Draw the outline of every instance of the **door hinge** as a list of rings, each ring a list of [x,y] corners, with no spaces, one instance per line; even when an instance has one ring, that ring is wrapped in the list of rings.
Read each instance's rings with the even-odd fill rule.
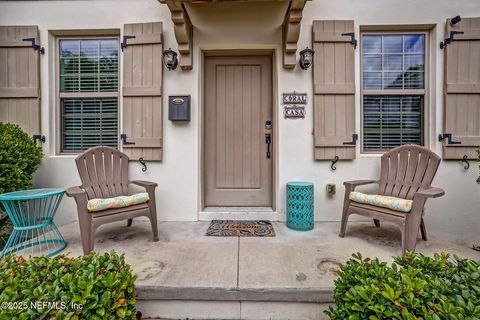
[[[464,32],[462,31],[450,31],[450,36],[449,38],[445,38],[440,44],[440,49],[447,47],[445,46],[451,43],[455,40],[454,37],[455,35],[464,34]]]

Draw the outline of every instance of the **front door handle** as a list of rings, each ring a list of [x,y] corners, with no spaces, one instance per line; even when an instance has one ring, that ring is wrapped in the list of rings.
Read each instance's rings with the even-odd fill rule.
[[[269,160],[271,157],[271,148],[270,150],[271,142],[271,134],[269,133],[265,133],[265,142],[267,145],[267,149],[266,156]]]

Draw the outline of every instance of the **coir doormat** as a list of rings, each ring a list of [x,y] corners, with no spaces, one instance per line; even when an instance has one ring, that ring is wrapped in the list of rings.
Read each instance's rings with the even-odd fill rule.
[[[213,220],[210,225],[207,231],[206,235],[209,236],[244,237],[275,237],[275,232],[273,227],[270,221],[260,220],[249,220],[245,221],[227,220]]]

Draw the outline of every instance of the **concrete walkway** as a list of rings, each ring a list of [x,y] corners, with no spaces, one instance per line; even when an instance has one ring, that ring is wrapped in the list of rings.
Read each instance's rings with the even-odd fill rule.
[[[345,239],[338,237],[339,223],[317,223],[314,230],[309,232],[299,232],[288,229],[284,223],[273,223],[277,236],[273,238],[209,237],[205,235],[209,222],[159,222],[160,242],[153,242],[149,224],[144,221],[135,221],[129,229],[124,222],[103,226],[97,232],[95,246],[96,252],[107,252],[113,249],[120,253],[124,253],[127,261],[137,275],[137,290],[143,314],[155,315],[159,307],[164,309],[163,317],[177,318],[196,317],[191,314],[184,314],[178,311],[187,308],[191,313],[195,311],[197,319],[266,319],[320,319],[321,311],[332,301],[333,283],[339,265],[347,260],[353,252],[361,252],[363,256],[376,257],[386,261],[392,261],[392,256],[401,254],[400,233],[393,225],[383,224],[381,228],[375,228],[373,223],[350,222]],[[444,241],[429,233],[430,241],[418,241],[417,251],[430,255],[436,252],[447,251],[467,258],[480,259],[480,253],[469,248],[456,245]],[[73,223],[59,229],[69,243],[66,251],[75,256],[82,254],[78,223]],[[177,306],[166,313],[167,306]],[[259,316],[259,307],[265,315]]]

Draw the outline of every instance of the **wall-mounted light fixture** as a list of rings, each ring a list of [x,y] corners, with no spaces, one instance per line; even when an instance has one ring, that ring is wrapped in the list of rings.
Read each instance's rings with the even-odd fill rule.
[[[178,57],[177,59],[178,54],[170,48],[168,49],[163,51],[163,62],[165,66],[169,71],[174,70],[177,68],[178,64]]]
[[[307,47],[305,49],[300,52],[300,58],[299,62],[300,66],[303,70],[308,70],[309,68],[313,63],[313,58],[315,51]]]

